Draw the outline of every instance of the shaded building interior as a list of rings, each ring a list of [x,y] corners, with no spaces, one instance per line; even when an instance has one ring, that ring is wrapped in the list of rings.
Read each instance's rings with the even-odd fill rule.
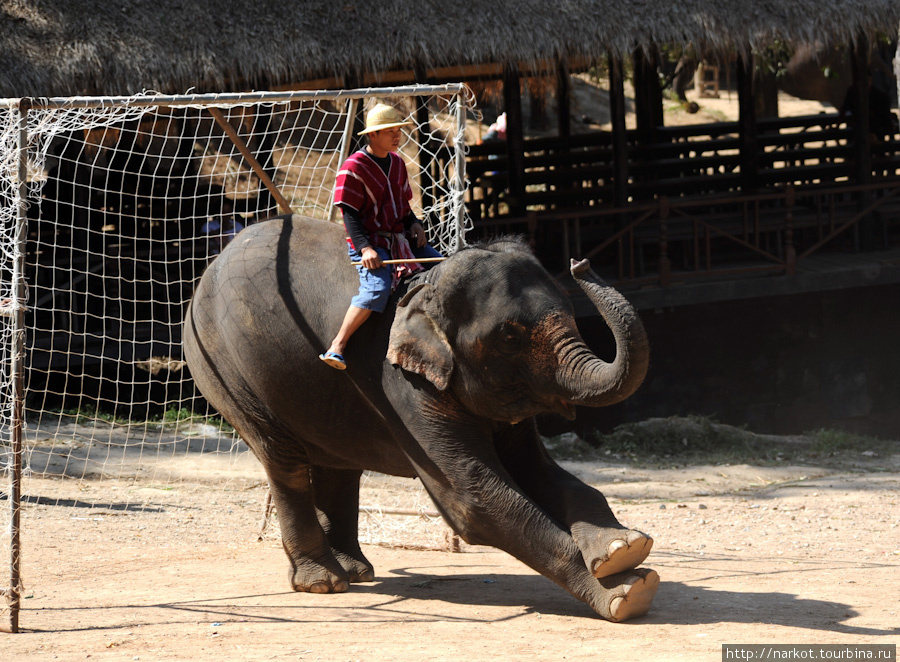
[[[413,65],[287,80],[266,73],[272,88],[334,89],[452,81],[494,91],[482,124],[505,112],[506,138],[468,146],[466,206],[475,227],[468,240],[503,233],[525,234],[544,265],[568,288],[568,261],[586,257],[640,309],[653,343],[651,373],[637,396],[609,410],[579,412],[578,432],[652,416],[699,413],[764,431],[797,432],[808,427],[833,425],[884,436],[896,429],[897,363],[890,346],[900,324],[900,133],[897,128],[896,79],[887,109],[873,91],[876,79],[873,52],[892,57],[896,43],[884,43],[862,30],[851,43],[838,43],[847,66],[840,106],[822,114],[778,117],[769,54],[742,46],[713,49],[697,59],[718,70],[716,85],[738,97],[738,120],[665,125],[666,79],[676,77],[670,48],[646,39],[629,53],[599,50],[594,56],[502,58],[480,64],[432,62],[424,56]],[[203,270],[213,247],[197,244],[210,217],[233,229],[279,211],[279,201],[247,171],[243,185],[258,195],[197,195],[210,180],[186,176],[169,180],[135,170],[126,150],[111,150],[112,161],[100,168],[94,155],[57,152],[55,165],[66,190],[46,189],[34,233],[64,233],[81,250],[78,283],[38,282],[33,296],[61,298],[52,315],[68,315],[84,326],[104,325],[111,318],[136,320],[126,337],[147,337],[146,356],[134,356],[131,344],[95,348],[90,356],[138,361],[154,356],[179,357],[181,307],[158,302],[184,300],[185,291],[161,295],[155,270],[176,270],[182,284]],[[172,112],[150,127],[131,126],[119,134],[95,131],[80,150],[116,143],[155,154],[170,172],[186,163],[164,138],[192,123],[214,121]],[[582,109],[572,110],[573,75],[601,77],[609,95],[610,125],[586,130]],[[264,113],[229,117],[227,122],[245,137],[263,169],[273,174],[275,145],[266,142],[266,126],[278,119]],[[601,347],[608,342],[602,323],[572,289],[584,336]],[[133,246],[105,245],[103,227],[135,222]],[[158,255],[154,235],[180,239],[177,256]],[[126,180],[127,199],[98,198],[98,191],[115,189],[109,178]],[[146,402],[164,402],[166,385],[150,381]],[[145,301],[141,310],[108,311],[109,301]],[[54,222],[60,203],[73,215],[71,225]],[[86,156],[94,166],[91,171],[65,171]],[[555,110],[543,113],[534,90],[539,89]],[[528,129],[539,113],[547,124],[539,132]],[[214,208],[187,208],[197,200],[214,201]],[[52,365],[55,339],[49,338],[46,366]],[[231,89],[248,89],[246,81],[234,76]],[[58,256],[34,250],[35,263]],[[121,296],[108,288],[131,288]]]

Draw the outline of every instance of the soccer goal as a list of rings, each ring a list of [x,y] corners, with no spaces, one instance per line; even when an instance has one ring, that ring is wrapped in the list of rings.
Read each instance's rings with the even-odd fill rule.
[[[234,94],[0,100],[0,463],[4,487],[0,487],[0,550],[9,550],[11,573],[0,606],[6,613],[6,629],[17,631],[21,585],[21,506],[25,495],[88,510],[95,504],[88,492],[73,496],[71,487],[89,481],[124,487],[141,481],[163,486],[196,478],[196,471],[212,475],[217,490],[264,480],[241,440],[206,407],[186,375],[180,347],[181,318],[197,280],[211,260],[246,226],[277,214],[292,212],[335,221],[331,195],[337,168],[359,142],[365,111],[377,102],[391,103],[413,119],[401,148],[414,190],[413,209],[425,222],[431,243],[447,255],[461,248],[471,224],[464,207],[466,123],[474,113],[473,97],[466,86],[454,84],[332,91],[265,92]],[[123,489],[115,507],[140,510],[149,502],[141,490]],[[36,532],[29,540],[50,537],[52,532]]]

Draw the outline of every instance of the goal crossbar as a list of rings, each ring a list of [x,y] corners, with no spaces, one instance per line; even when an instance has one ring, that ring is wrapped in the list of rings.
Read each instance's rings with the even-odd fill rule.
[[[294,101],[362,99],[372,97],[391,97],[413,95],[460,94],[467,92],[467,85],[460,83],[448,83],[439,85],[419,85],[338,90],[265,91],[240,93],[217,93],[165,95],[148,92],[141,95],[125,96],[24,97],[1,99],[0,106],[15,107],[25,104],[32,109],[77,108],[99,108],[126,105],[135,107],[162,106],[206,107],[220,104],[224,105],[270,103],[282,103]]]

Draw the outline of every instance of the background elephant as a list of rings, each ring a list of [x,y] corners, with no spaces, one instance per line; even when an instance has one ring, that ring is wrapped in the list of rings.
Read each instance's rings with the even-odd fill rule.
[[[827,47],[813,43],[805,43],[797,46],[778,79],[779,88],[797,98],[812,99],[831,104],[843,115],[852,111],[853,98],[855,90],[852,68],[852,54],[847,47]],[[891,71],[890,60],[882,51],[884,44],[875,44],[869,51],[868,72],[869,119],[872,132],[880,138],[897,132],[897,119],[891,109],[896,100],[896,82]]]
[[[548,455],[533,423],[535,414],[555,412],[572,419],[576,405],[602,406],[623,400],[641,384],[648,364],[648,346],[642,323],[624,298],[597,278],[586,262],[573,266],[573,273],[611,327],[618,349],[612,364],[595,357],[579,336],[567,296],[522,243],[508,239],[463,250],[402,287],[388,311],[365,322],[346,350],[348,371],[335,371],[317,359],[339,323],[359,280],[348,263],[341,227],[295,215],[278,217],[246,228],[211,264],[199,283],[185,318],[184,354],[199,390],[239,433],[264,466],[278,513],[294,590],[337,593],[375,576],[357,541],[359,479],[363,470],[420,478],[446,521],[467,542],[501,548],[562,586],[608,620],[623,620],[647,612],[660,579],[653,570],[637,567],[648,555],[653,540],[618,523],[602,494],[563,471]]]

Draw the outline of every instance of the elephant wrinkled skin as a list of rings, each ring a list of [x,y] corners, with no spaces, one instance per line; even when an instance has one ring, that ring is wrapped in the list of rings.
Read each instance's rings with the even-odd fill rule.
[[[650,552],[652,538],[619,524],[602,494],[560,468],[547,454],[532,417],[552,411],[572,419],[576,405],[601,406],[620,402],[638,387],[646,373],[649,349],[643,326],[631,306],[592,272],[586,262],[573,265],[572,273],[612,328],[618,350],[612,364],[599,359],[581,340],[567,296],[522,243],[509,238],[462,250],[400,290],[385,313],[371,318],[356,334],[346,352],[347,371],[335,371],[316,358],[337,327],[359,281],[348,263],[340,226],[289,214],[248,227],[219,255],[202,276],[185,317],[184,354],[198,389],[249,445],[267,472],[295,590],[325,593],[347,591],[350,583],[372,581],[375,575],[357,540],[359,481],[363,470],[420,478],[445,520],[466,542],[501,548],[552,580],[607,619],[621,621],[647,612],[659,581],[656,571],[638,567]]]

